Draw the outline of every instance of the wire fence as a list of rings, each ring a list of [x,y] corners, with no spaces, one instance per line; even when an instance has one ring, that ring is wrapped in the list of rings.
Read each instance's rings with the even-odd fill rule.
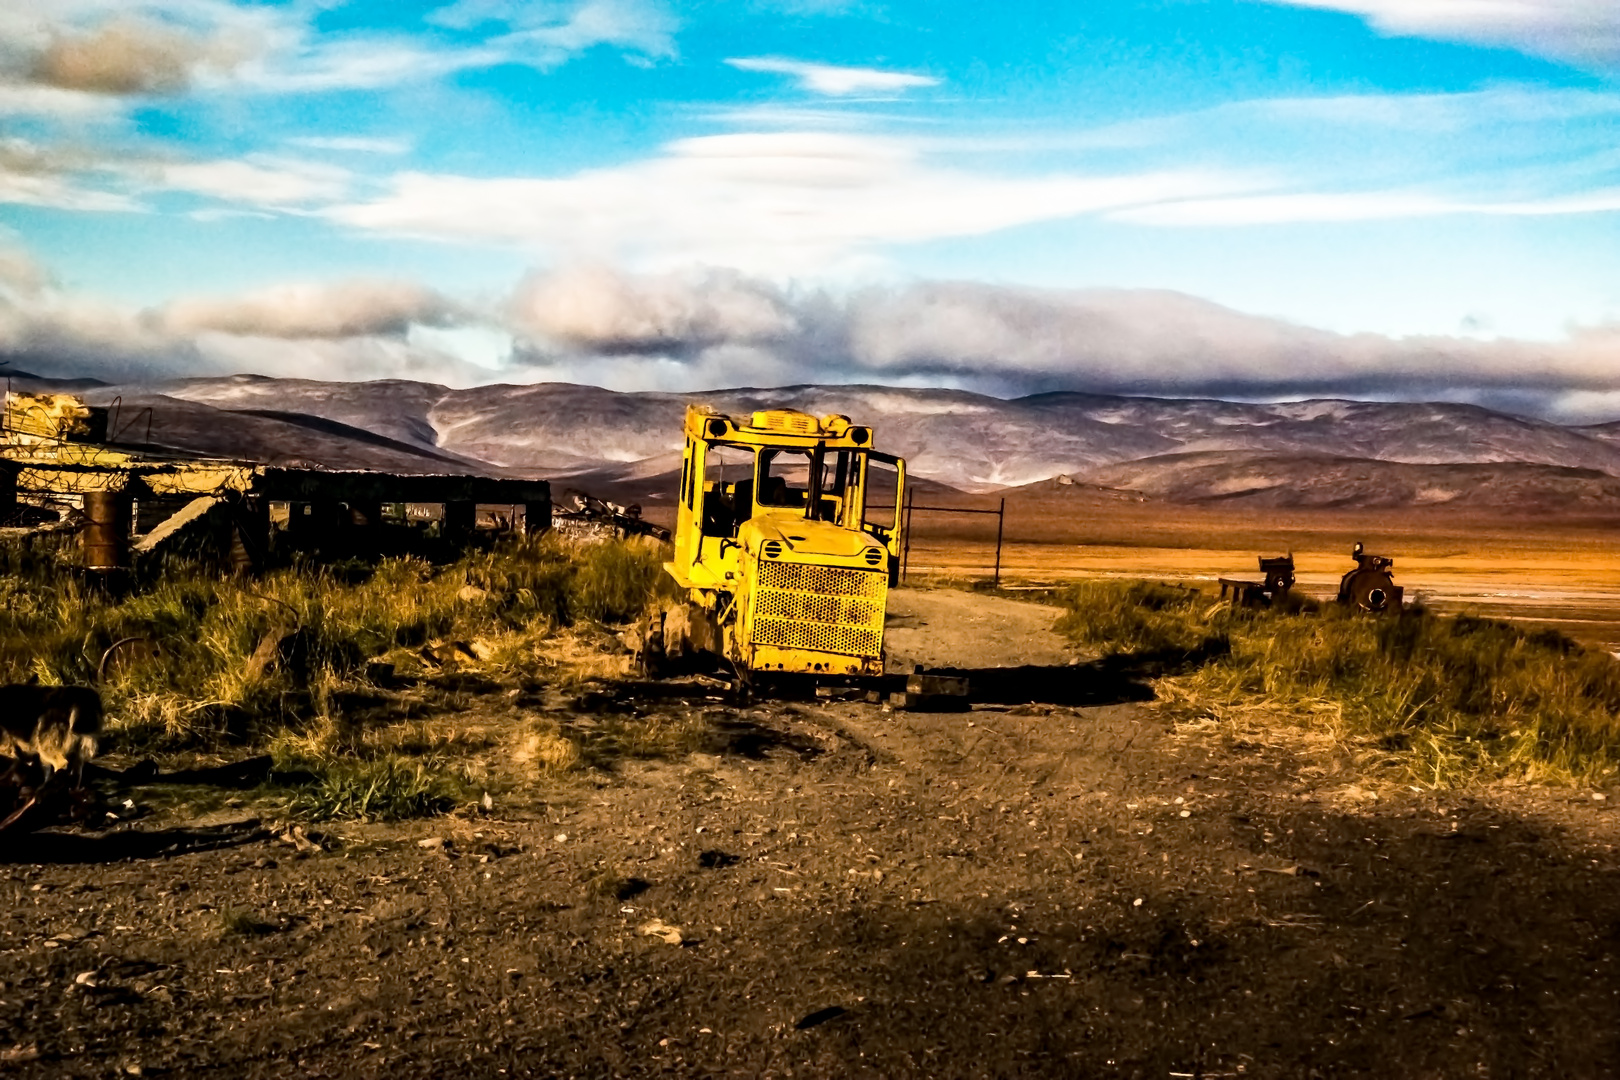
[[[906,581],[910,568],[910,557],[914,528],[914,516],[918,513],[929,513],[947,515],[994,515],[996,519],[996,533],[993,568],[993,581],[996,587],[1000,587],[1002,557],[1005,529],[1006,499],[1001,497],[997,509],[960,507],[919,504],[915,503],[915,489],[907,489],[904,509],[904,535],[901,557],[901,580]]]

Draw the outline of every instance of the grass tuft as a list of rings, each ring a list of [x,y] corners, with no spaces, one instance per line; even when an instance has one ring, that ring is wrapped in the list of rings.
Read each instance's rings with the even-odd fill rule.
[[[445,770],[420,759],[391,754],[372,759],[334,758],[314,761],[294,758],[277,763],[281,771],[309,777],[294,786],[290,809],[312,819],[353,819],[391,821],[445,814],[470,798],[467,786]]]
[[[1206,662],[1167,682],[1177,698],[1205,710],[1266,705],[1307,724],[1334,723],[1339,736],[1402,764],[1412,778],[1437,787],[1495,775],[1583,783],[1610,775],[1620,762],[1620,663],[1605,653],[1589,650],[1561,634],[1463,615],[1445,618],[1417,608],[1381,617],[1366,617],[1334,605],[1294,611],[1247,610],[1216,602],[1195,590],[1136,582],[1089,581],[1066,592],[1061,627],[1074,638],[1116,656],[1175,651],[1196,654],[1201,643],[1224,641],[1225,649],[1202,651]]]

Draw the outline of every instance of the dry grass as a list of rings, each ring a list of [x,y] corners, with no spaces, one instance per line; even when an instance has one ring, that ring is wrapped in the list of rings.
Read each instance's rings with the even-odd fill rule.
[[[462,798],[469,781],[464,762],[508,739],[453,719],[477,696],[507,687],[570,686],[623,673],[625,661],[609,627],[632,619],[661,595],[663,549],[640,541],[578,546],[547,536],[510,542],[437,566],[416,558],[386,558],[374,564],[297,565],[245,580],[226,579],[197,566],[173,565],[124,594],[114,596],[87,585],[71,568],[21,549],[0,549],[0,681],[99,684],[109,713],[108,751],[143,754],[272,752],[280,768],[314,777],[296,793],[305,812],[315,816],[387,817],[432,812]],[[555,774],[576,766],[581,752],[552,745],[535,751],[542,768]]]
[[[1309,727],[1328,730],[1373,758],[1402,767],[1414,778],[1438,787],[1477,778],[1508,776],[1563,782],[1592,782],[1614,774],[1620,761],[1620,665],[1608,654],[1584,648],[1559,633],[1466,616],[1442,617],[1417,609],[1379,618],[1361,616],[1333,605],[1290,611],[1236,610],[1197,590],[1135,582],[1095,581],[1066,590],[1063,628],[1075,638],[1114,653],[1197,654],[1203,659],[1191,672],[1164,680],[1164,691],[1187,711],[1221,715],[1223,711],[1260,704]]]

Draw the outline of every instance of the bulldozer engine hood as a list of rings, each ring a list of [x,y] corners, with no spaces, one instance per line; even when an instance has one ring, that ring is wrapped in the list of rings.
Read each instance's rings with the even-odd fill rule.
[[[764,513],[746,522],[739,530],[739,539],[748,554],[758,555],[767,541],[775,541],[781,544],[789,555],[854,559],[870,548],[882,546],[875,538],[864,532],[843,528],[829,522],[806,520],[799,511],[788,510],[781,513]]]

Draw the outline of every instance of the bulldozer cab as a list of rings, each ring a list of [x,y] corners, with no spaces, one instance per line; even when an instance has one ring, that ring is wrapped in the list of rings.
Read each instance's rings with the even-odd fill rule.
[[[905,487],[905,461],[872,448],[873,431],[840,415],[817,417],[791,410],[765,410],[737,419],[694,405],[687,411],[673,559],[665,568],[690,597],[690,611],[684,616],[701,651],[718,653],[740,673],[760,671],[846,675],[882,674],[884,612],[888,587],[896,582],[902,541],[901,512]]]
[[[765,533],[782,533],[781,542],[829,556],[858,547],[863,565],[881,565],[894,583],[900,552],[900,516],[905,480],[905,461],[871,448],[871,431],[840,416],[815,417],[785,410],[754,413],[746,425],[694,405],[688,412],[672,575],[686,587],[720,586],[737,578],[732,551],[750,547],[748,532],[757,533],[761,546],[772,538]]]

